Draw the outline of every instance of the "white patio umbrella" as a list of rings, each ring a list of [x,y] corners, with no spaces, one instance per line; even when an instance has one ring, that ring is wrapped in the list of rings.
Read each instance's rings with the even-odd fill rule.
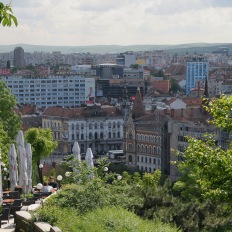
[[[90,167],[94,167],[93,158],[93,154],[91,148],[88,148],[86,152],[86,154],[85,159],[87,163],[88,163]]]
[[[16,151],[15,146],[16,145],[12,144],[11,143],[8,155],[9,163],[9,173],[10,185],[10,189],[12,190],[16,189],[15,188],[18,184],[18,170],[17,155]]]
[[[28,143],[26,145],[27,162],[27,176],[28,182],[27,193],[31,193],[32,187],[32,154],[31,145],[32,144]]]
[[[24,142],[24,138],[23,131],[19,131],[18,133],[17,140],[18,149],[19,159],[19,185],[25,187],[26,183],[25,173],[27,172],[27,156],[25,147]]]
[[[72,153],[73,152],[75,158],[81,162],[80,148],[78,142],[76,141],[75,140],[74,145],[72,149]]]

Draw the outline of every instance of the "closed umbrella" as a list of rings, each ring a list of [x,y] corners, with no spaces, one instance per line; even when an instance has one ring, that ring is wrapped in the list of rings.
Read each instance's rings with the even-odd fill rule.
[[[93,154],[91,148],[88,148],[86,152],[86,154],[85,159],[87,163],[88,163],[90,167],[94,167],[93,158]]]
[[[74,155],[75,158],[81,162],[80,148],[78,142],[76,141],[75,140],[74,145],[72,151]]]
[[[17,140],[18,149],[19,159],[19,184],[20,186],[24,186],[26,185],[26,181],[25,174],[27,171],[27,156],[25,147],[24,142],[24,138],[23,131],[19,131],[18,133]]]
[[[12,144],[10,146],[9,154],[8,152],[9,166],[9,173],[10,185],[10,189],[12,190],[16,189],[15,188],[18,184],[18,170],[17,155],[16,151],[15,146],[16,145]]]
[[[27,174],[28,184],[27,193],[30,193],[32,189],[32,154],[31,145],[32,144],[28,143],[26,145],[27,162]]]

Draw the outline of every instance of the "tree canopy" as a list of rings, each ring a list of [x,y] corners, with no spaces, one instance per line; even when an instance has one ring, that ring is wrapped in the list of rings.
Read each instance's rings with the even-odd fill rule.
[[[37,163],[38,162],[43,158],[47,157],[55,150],[57,146],[57,142],[53,141],[53,137],[52,132],[50,129],[36,128],[30,128],[25,134],[25,138],[27,142],[31,144],[33,152],[33,162]]]
[[[1,81],[0,84],[0,144],[3,155],[3,161],[7,160],[7,156],[9,148],[9,145],[14,142],[18,132],[21,128],[22,121],[21,120],[21,116],[17,114],[14,111],[15,106],[16,108],[17,102],[15,96],[11,94],[10,89],[6,87],[6,83]]]
[[[222,149],[215,141],[215,135],[206,135],[204,139],[198,139],[191,137],[188,138],[189,145],[183,155],[183,160],[178,162],[178,168],[180,172],[180,177],[174,187],[176,190],[180,190],[184,197],[190,199],[194,197],[200,199],[212,198],[217,201],[226,202],[232,202],[232,155],[231,142],[228,149]],[[221,129],[230,132],[232,128],[231,116],[232,108],[232,97],[221,96],[219,99],[213,98],[206,107],[206,110],[214,117],[209,122]]]
[[[13,15],[13,11],[11,6],[10,4],[8,5],[4,5],[1,1],[0,4],[0,24],[2,24],[2,26],[6,26],[10,27],[12,24],[13,23],[16,27],[18,24],[17,18]]]

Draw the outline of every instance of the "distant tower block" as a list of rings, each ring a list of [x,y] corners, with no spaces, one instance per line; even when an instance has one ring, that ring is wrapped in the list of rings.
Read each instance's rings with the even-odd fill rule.
[[[17,67],[25,67],[25,62],[24,53],[24,49],[21,47],[16,47],[14,50],[14,66]]]

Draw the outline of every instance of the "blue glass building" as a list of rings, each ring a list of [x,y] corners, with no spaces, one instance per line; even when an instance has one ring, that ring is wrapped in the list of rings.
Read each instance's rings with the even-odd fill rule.
[[[186,68],[186,95],[189,95],[192,88],[196,88],[197,86],[198,81],[204,81],[207,79],[208,81],[208,62],[205,57],[199,56],[193,56],[195,57],[191,57],[188,61],[187,59]]]

